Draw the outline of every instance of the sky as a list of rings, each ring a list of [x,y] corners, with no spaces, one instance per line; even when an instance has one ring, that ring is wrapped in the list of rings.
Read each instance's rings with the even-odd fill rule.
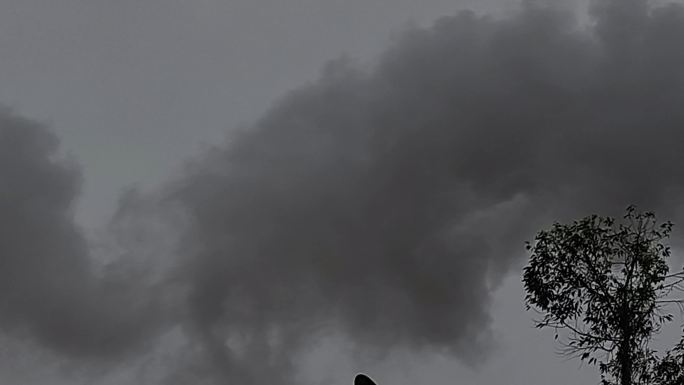
[[[591,2],[398,0],[160,1],[6,0],[0,3],[0,162],[0,382],[23,384],[349,384],[357,371],[366,372],[383,384],[570,385],[598,382],[595,371],[556,355],[552,335],[532,328],[533,314],[525,312],[519,272],[526,258],[523,242],[550,223],[596,212],[615,216],[632,203],[677,222],[684,215],[682,198],[684,69],[684,6],[663,1],[597,0]]]
[[[252,121],[286,92],[317,77],[323,65],[330,60],[346,55],[362,61],[373,61],[393,37],[409,24],[428,25],[435,19],[465,9],[500,8],[497,1],[405,0],[337,1],[292,0],[280,1],[215,0],[85,1],[7,0],[0,3],[0,46],[5,53],[0,71],[0,101],[19,112],[48,124],[60,135],[63,151],[75,154],[85,175],[82,195],[79,201],[79,220],[92,227],[106,221],[114,209],[121,188],[132,184],[155,185],[176,171],[182,161],[206,145],[221,140],[225,132]],[[127,157],[120,156],[121,148],[126,148]]]

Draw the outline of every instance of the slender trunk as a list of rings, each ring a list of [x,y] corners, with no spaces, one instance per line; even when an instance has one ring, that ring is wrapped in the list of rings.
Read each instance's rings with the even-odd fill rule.
[[[621,307],[620,323],[621,333],[620,343],[618,349],[617,355],[619,367],[619,385],[631,385],[632,381],[633,368],[633,364],[632,360],[633,356],[631,340],[632,338],[632,330],[631,313],[627,302],[625,299]]]
[[[632,377],[632,369],[633,365],[632,360],[630,349],[630,338],[628,333],[627,335],[623,336],[618,352],[618,359],[620,367],[620,385],[631,385]]]

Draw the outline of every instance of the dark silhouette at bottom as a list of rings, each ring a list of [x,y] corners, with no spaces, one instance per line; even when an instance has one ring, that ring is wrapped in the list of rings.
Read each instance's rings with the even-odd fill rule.
[[[355,377],[354,381],[354,385],[376,385],[374,381],[367,376],[363,374],[359,374]]]

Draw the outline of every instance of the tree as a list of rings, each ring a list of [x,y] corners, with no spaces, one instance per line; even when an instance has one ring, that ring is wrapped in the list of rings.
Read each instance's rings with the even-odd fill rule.
[[[651,376],[652,382],[656,385],[684,385],[684,337],[680,342],[659,361],[654,361],[653,372]]]
[[[536,309],[543,317],[535,321],[537,328],[554,328],[556,340],[563,333],[561,341],[564,353],[599,366],[602,385],[656,384],[661,385],[684,384],[684,340],[661,358],[649,346],[652,336],[660,331],[663,325],[673,320],[672,305],[678,305],[682,311],[683,299],[671,297],[684,289],[684,270],[671,274],[667,262],[671,250],[664,242],[671,235],[672,222],[659,223],[652,212],[639,213],[630,205],[623,220],[619,224],[612,218],[593,215],[569,224],[556,223],[548,230],[539,231],[533,243],[527,242],[527,250],[532,254],[523,274],[526,307]]]

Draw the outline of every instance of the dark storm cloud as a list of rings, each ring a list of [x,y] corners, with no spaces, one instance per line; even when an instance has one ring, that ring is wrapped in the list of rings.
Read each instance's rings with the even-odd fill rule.
[[[675,219],[682,203],[684,124],[684,8],[676,4],[652,9],[639,0],[594,1],[591,27],[581,27],[569,13],[527,1],[519,13],[499,20],[467,12],[440,20],[430,29],[410,31],[389,49],[370,73],[341,62],[330,63],[319,81],[290,93],[252,127],[199,159],[170,192],[189,212],[193,225],[183,241],[183,274],[190,291],[188,302],[194,329],[222,374],[250,383],[284,382],[293,354],[329,330],[339,330],[358,345],[381,353],[399,347],[447,352],[474,363],[488,349],[489,297],[501,274],[520,263],[523,241],[548,220],[596,211],[613,215],[632,202]]]
[[[293,383],[298,352],[304,352],[322,336],[340,333],[365,353],[381,355],[397,348],[448,353],[474,364],[486,355],[491,343],[489,309],[490,295],[502,276],[521,263],[522,242],[548,221],[593,212],[615,214],[631,203],[677,221],[683,218],[684,110],[684,8],[678,4],[652,8],[637,0],[597,0],[591,6],[592,24],[585,28],[566,12],[529,1],[515,14],[501,20],[466,12],[439,20],[432,28],[409,31],[384,53],[373,70],[363,71],[344,61],[332,62],[318,80],[287,95],[251,127],[194,161],[183,176],[168,184],[161,196],[128,193],[111,225],[125,256],[98,273],[84,240],[72,221],[72,204],[78,192],[79,172],[56,156],[57,140],[42,127],[4,112],[0,116],[0,324],[4,331],[29,335],[42,344],[75,356],[120,357],[159,332],[160,319],[176,315],[190,344],[180,357],[184,362],[165,379],[172,384],[240,382],[246,384]],[[184,212],[178,251],[166,244],[160,249],[182,258],[159,259],[158,242],[176,243],[163,222],[178,219],[165,210],[178,205]]]
[[[40,344],[69,355],[91,358],[110,358],[119,356],[144,339],[151,327],[153,318],[148,316],[151,304],[143,293],[132,293],[142,287],[127,280],[123,269],[110,266],[101,274],[96,275],[86,243],[73,221],[73,202],[78,193],[80,182],[79,172],[71,162],[60,159],[57,153],[58,140],[41,125],[21,118],[3,109],[0,114],[0,325],[3,331],[30,337]]]

